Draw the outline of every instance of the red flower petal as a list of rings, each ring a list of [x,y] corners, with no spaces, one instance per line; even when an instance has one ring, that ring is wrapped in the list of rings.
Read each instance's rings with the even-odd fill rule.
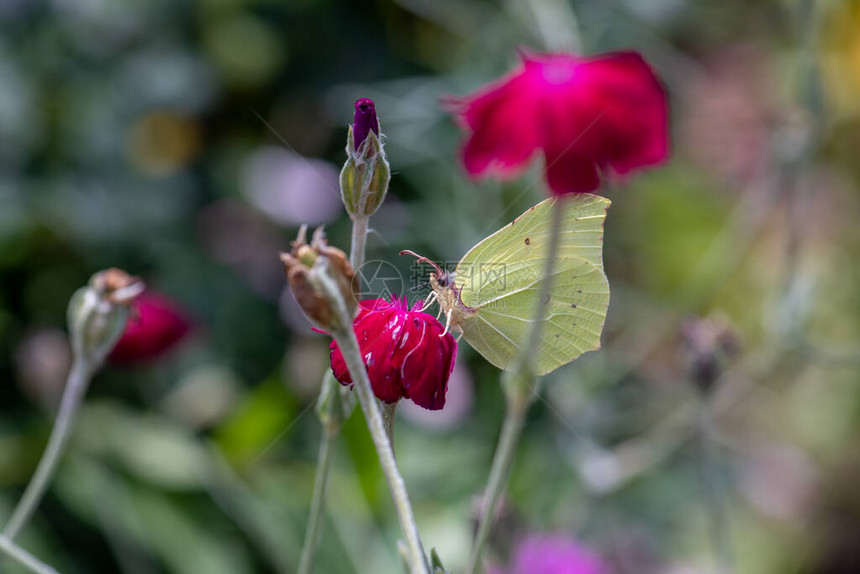
[[[456,356],[456,343],[449,332],[442,336],[444,328],[432,315],[407,308],[405,299],[393,297],[391,302],[380,299],[362,301],[360,310],[353,325],[374,393],[381,400],[392,403],[402,398],[409,398],[422,407],[434,410],[444,407],[447,384]],[[345,385],[353,384],[341,352],[334,340],[331,344],[331,364],[333,372],[338,381]]]
[[[404,357],[400,369],[401,379],[404,385],[407,397],[420,406],[430,410],[438,410],[444,407],[446,398],[447,384],[456,356],[456,344],[450,333],[442,336],[444,328],[433,316],[420,313],[411,313],[411,326],[407,330],[401,343],[402,347],[412,347]]]
[[[663,88],[648,64],[635,52],[621,52],[593,58],[579,58],[566,54],[525,54],[521,69],[457,102],[453,109],[462,127],[470,133],[463,149],[463,161],[466,171],[473,177],[494,176],[510,179],[526,166],[536,149],[543,149],[546,159],[547,182],[554,194],[591,192],[599,186],[601,175],[624,175],[636,169],[662,162],[668,154],[668,111]]]
[[[512,177],[522,170],[529,159],[540,145],[540,131],[537,102],[533,96],[532,88],[526,78],[521,75],[516,75],[502,83],[484,90],[462,104],[461,119],[473,132],[463,150],[462,157],[465,168],[471,176],[485,176],[493,174],[503,178]]]
[[[171,349],[187,335],[190,330],[191,324],[179,306],[165,297],[146,291],[132,303],[127,324],[122,336],[107,358],[112,362],[119,364],[130,364],[155,360]]]

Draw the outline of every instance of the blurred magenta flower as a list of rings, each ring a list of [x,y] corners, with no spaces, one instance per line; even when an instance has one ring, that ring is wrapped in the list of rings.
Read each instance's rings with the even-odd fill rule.
[[[353,325],[374,393],[381,400],[391,404],[406,397],[425,409],[438,410],[444,408],[448,381],[456,359],[457,345],[451,333],[445,333],[442,324],[431,315],[417,310],[424,304],[420,300],[410,309],[406,298],[392,295],[390,302],[383,299],[363,300]],[[334,375],[342,385],[352,385],[352,380],[337,344],[333,341],[331,345],[331,364]]]
[[[128,321],[122,336],[108,357],[109,361],[116,364],[129,364],[145,362],[158,358],[171,349],[187,335],[191,327],[191,323],[184,311],[174,302],[161,295],[146,291],[132,303]]]
[[[468,175],[479,178],[492,175],[504,179],[512,178],[524,169],[538,149],[542,150],[546,161],[546,179],[554,195],[591,192],[599,188],[601,176],[624,175],[638,168],[659,164],[667,157],[669,147],[667,102],[663,87],[652,69],[637,52],[618,52],[587,58],[561,53],[537,54],[524,52],[522,67],[495,83],[489,85],[468,96],[448,101],[460,125],[469,135],[462,152],[462,160]]]
[[[357,151],[368,135],[371,131],[379,137],[379,125],[373,101],[367,98],[361,98],[355,102],[355,109],[353,126],[354,134],[354,149]]]
[[[609,570],[601,559],[577,542],[562,534],[542,534],[528,537],[517,546],[510,566],[506,569],[490,569],[489,574],[608,574]]]

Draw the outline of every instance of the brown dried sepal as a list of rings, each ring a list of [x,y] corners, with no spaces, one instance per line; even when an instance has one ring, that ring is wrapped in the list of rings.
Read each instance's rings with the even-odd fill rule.
[[[321,227],[315,231],[310,245],[306,241],[306,229],[303,225],[289,253],[282,253],[280,257],[284,265],[288,282],[298,303],[308,317],[322,328],[329,329],[336,326],[336,314],[325,297],[318,289],[314,280],[314,274],[324,273],[334,280],[350,315],[354,315],[357,306],[358,294],[358,284],[355,280],[355,273],[345,253],[341,250],[327,244]]]
[[[144,291],[145,286],[142,280],[138,277],[129,274],[123,270],[116,268],[109,268],[94,275],[90,281],[90,285],[96,292],[110,303],[115,304],[128,306],[139,295]]]

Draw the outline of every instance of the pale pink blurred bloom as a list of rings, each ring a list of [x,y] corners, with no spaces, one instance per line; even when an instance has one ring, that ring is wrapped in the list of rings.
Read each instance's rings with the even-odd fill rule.
[[[236,373],[223,366],[215,364],[203,364],[189,371],[179,378],[160,402],[160,406],[164,411],[191,428],[200,429],[212,428],[229,416],[233,411],[244,389],[241,380]]]
[[[668,566],[663,572],[663,574],[718,574],[712,567],[708,568],[703,566],[688,564],[683,564],[679,563]]]
[[[295,298],[292,291],[289,287],[284,286],[278,298],[279,315],[284,324],[296,334],[312,338],[323,338],[327,336],[315,330],[315,327],[301,308]],[[283,269],[280,270],[281,279],[283,282]]]
[[[71,351],[68,337],[62,329],[45,328],[32,331],[25,335],[15,352],[15,359],[20,387],[25,394],[38,403],[54,406],[58,404],[71,363]]]
[[[319,395],[321,377],[330,367],[330,351],[328,343],[322,335],[313,332],[314,337],[294,337],[288,348],[284,366],[286,378],[290,383],[291,388],[304,399],[312,401]],[[307,329],[312,328],[308,322]],[[302,313],[298,308],[296,313]],[[292,295],[286,295],[291,299]]]
[[[283,225],[292,226],[307,224],[311,226],[331,221],[339,216],[343,208],[339,190],[339,170],[330,163],[322,160],[306,158],[280,147],[262,147],[247,158],[241,172],[241,192],[248,202],[274,221]]]
[[[430,411],[408,401],[401,402],[396,411],[414,425],[430,431],[442,432],[454,429],[465,421],[472,410],[474,401],[474,382],[467,366],[461,362],[455,362],[449,381],[445,408],[440,411]]]
[[[510,564],[507,569],[492,569],[489,574],[609,574],[610,570],[602,559],[590,550],[565,534],[542,534],[531,536],[522,541],[516,548]]]
[[[740,491],[760,513],[774,519],[801,524],[804,516],[808,515],[819,483],[819,472],[810,458],[794,446],[784,444],[767,446],[754,449],[743,467],[743,472],[740,483]]]
[[[771,131],[776,119],[776,106],[770,101],[774,83],[768,71],[771,67],[764,53],[752,46],[734,46],[722,48],[704,59],[705,73],[690,79],[681,113],[680,132],[682,143],[679,147],[687,153],[705,170],[732,181],[747,182],[761,174],[769,159]]]
[[[282,267],[271,263],[277,262],[279,253],[285,244],[285,240],[266,218],[239,201],[224,199],[213,203],[202,210],[198,216],[198,236],[203,249],[212,259],[230,267],[236,272],[238,277],[256,292],[271,299],[276,299],[283,288],[284,280]]]

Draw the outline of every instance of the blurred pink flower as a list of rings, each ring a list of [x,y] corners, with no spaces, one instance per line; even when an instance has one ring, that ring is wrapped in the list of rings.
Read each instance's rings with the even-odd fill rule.
[[[339,188],[339,171],[333,164],[322,160],[304,157],[280,147],[267,146],[259,149],[249,155],[241,170],[240,189],[247,201],[272,220],[280,224],[289,226],[302,224],[315,225],[336,219],[341,213],[343,208]]]
[[[524,169],[539,148],[545,154],[547,183],[554,194],[591,192],[599,188],[601,175],[624,175],[638,168],[659,164],[667,157],[669,148],[667,103],[663,87],[651,68],[639,54],[634,52],[618,52],[587,58],[562,53],[524,54],[522,67],[499,81],[461,99],[454,99],[449,102],[461,126],[469,135],[462,152],[462,161],[469,175],[475,177],[495,176],[504,179],[512,178]]]
[[[686,94],[680,107],[678,136],[684,151],[704,170],[735,183],[745,184],[762,178],[771,160],[773,127],[786,111],[780,108],[773,95],[776,80],[772,73],[776,67],[762,50],[750,45],[725,46],[701,57],[703,73],[691,76],[685,85]],[[791,141],[788,132],[778,135],[781,144]]]
[[[446,401],[445,408],[440,412],[426,410],[414,404],[407,402],[398,407],[397,412],[414,425],[429,431],[442,432],[450,431],[463,424],[472,411],[474,402],[474,382],[467,366],[462,362],[456,362],[451,373],[446,394]]]
[[[133,364],[157,359],[174,347],[189,333],[191,324],[184,311],[174,302],[163,296],[147,291],[138,297],[132,304],[127,324],[124,333],[108,357],[109,361],[116,364]]]
[[[542,534],[529,537],[519,544],[514,554],[511,565],[506,569],[491,569],[488,574],[608,574],[609,570],[601,559],[577,542],[562,534]]]
[[[361,301],[359,312],[354,321],[353,325],[374,393],[382,401],[393,403],[403,398],[408,398],[425,409],[438,410],[444,408],[448,381],[456,358],[457,344],[450,332],[443,334],[445,328],[431,315],[417,310],[424,303],[420,300],[410,309],[405,297],[392,296],[391,301],[376,299]],[[337,344],[333,341],[331,345],[331,364],[334,375],[341,384],[352,385],[352,380]]]

